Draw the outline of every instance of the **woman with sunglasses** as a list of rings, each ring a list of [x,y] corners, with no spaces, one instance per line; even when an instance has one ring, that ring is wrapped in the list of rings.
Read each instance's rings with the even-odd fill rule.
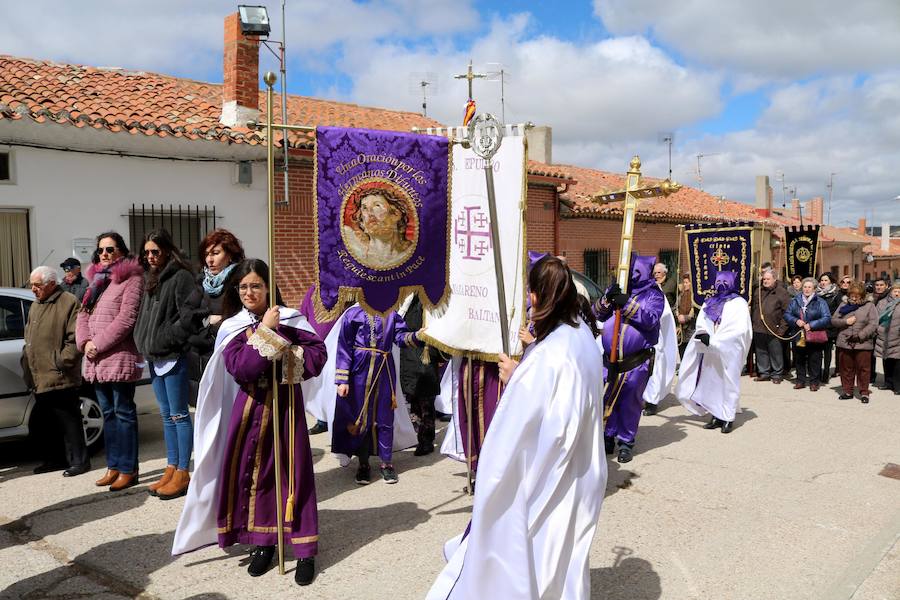
[[[94,384],[104,419],[104,432],[108,470],[102,478],[96,481],[96,486],[109,486],[110,491],[118,491],[134,485],[138,482],[138,434],[137,413],[134,401],[135,382],[142,377],[141,357],[134,342],[133,333],[141,302],[143,278],[140,264],[131,256],[122,236],[115,232],[106,232],[97,236],[97,247],[87,274],[90,284],[84,296],[77,320],[76,338],[78,349],[84,353],[84,379]]]
[[[187,354],[190,348],[189,339],[194,330],[191,326],[191,317],[199,305],[199,296],[194,293],[196,288],[190,268],[166,230],[160,229],[148,233],[144,240],[142,262],[146,270],[143,300],[134,336],[139,350],[147,361],[150,372],[152,385],[160,410],[166,447],[167,465],[160,479],[148,487],[149,494],[168,500],[184,495],[190,480],[188,470],[193,444],[193,430],[188,405],[189,390]]]
[[[268,266],[258,258],[241,261],[226,284],[223,317],[213,354],[202,379],[196,415],[198,433],[194,475],[174,539],[173,554],[185,553],[216,542],[222,548],[237,544],[255,544],[247,570],[251,576],[260,576],[271,568],[277,542],[276,502],[282,503],[285,545],[291,545],[298,562],[294,581],[301,586],[312,582],[315,570],[314,560],[318,547],[318,523],[313,465],[308,433],[304,424],[304,404],[299,381],[319,375],[327,359],[325,345],[301,313],[283,306],[276,294],[276,306],[269,306]],[[281,498],[276,498],[272,426],[281,428],[280,460]],[[280,413],[273,417],[272,364],[276,363]]]

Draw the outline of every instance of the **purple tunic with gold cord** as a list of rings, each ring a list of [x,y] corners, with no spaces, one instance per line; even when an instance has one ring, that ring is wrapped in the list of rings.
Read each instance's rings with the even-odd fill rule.
[[[392,458],[394,412],[398,385],[392,351],[393,344],[403,347],[421,347],[425,345],[408,328],[404,320],[395,312],[391,312],[386,319],[366,314],[360,306],[352,306],[344,315],[338,340],[335,368],[335,381],[336,385],[349,384],[350,390],[346,397],[336,396],[332,435],[332,452],[354,456],[363,443],[370,443],[372,453],[377,453],[384,463],[390,463]]]
[[[656,258],[634,255],[631,262],[632,272],[629,284],[629,299],[622,312],[617,360],[627,363],[629,359],[652,349],[658,341],[661,317],[664,309],[665,296],[651,275]],[[643,406],[643,394],[651,373],[651,366],[649,357],[632,368],[620,371],[608,379],[604,399],[604,407],[613,404],[613,409],[607,420],[604,433],[607,438],[614,437],[626,444],[634,444]],[[609,368],[610,350],[613,345],[615,308],[601,299],[594,305],[597,319],[606,323],[602,335],[604,354],[604,365]]]
[[[327,356],[324,342],[315,334],[280,324],[275,332],[265,326],[257,324],[230,340],[224,351],[225,368],[240,386],[229,426],[225,458],[223,462],[218,509],[218,541],[221,548],[234,544],[276,545],[277,541],[273,441],[272,428],[271,360],[279,360],[279,423],[281,430],[282,505],[284,512],[284,542],[293,546],[295,557],[306,558],[317,554],[318,526],[313,464],[305,417],[300,381],[317,375],[325,364]],[[290,393],[293,387],[293,409],[291,413]],[[293,469],[288,471],[291,459]]]
[[[472,471],[477,471],[477,463],[486,434],[499,403],[502,388],[499,376],[499,368],[497,363],[464,357],[461,362],[458,375],[459,379],[458,418],[464,452],[470,459]],[[472,414],[471,451],[469,445],[468,414]],[[471,405],[467,407],[468,399],[471,399]]]

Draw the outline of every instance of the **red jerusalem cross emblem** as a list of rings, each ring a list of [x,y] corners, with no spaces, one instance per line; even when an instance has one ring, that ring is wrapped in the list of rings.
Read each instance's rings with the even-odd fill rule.
[[[490,222],[482,208],[478,206],[465,206],[457,215],[454,221],[454,241],[464,260],[480,261],[491,250],[491,239]]]
[[[731,260],[728,254],[724,252],[720,246],[716,251],[711,257],[711,262],[720,270]]]

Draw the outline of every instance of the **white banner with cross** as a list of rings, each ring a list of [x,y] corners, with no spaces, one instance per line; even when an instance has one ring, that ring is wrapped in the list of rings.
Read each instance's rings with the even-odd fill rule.
[[[454,144],[451,208],[452,219],[449,276],[451,287],[449,303],[442,314],[428,313],[426,317],[426,341],[443,350],[454,353],[466,352],[484,360],[495,360],[502,349],[497,287],[494,269],[488,201],[483,159],[460,144]],[[525,323],[525,270],[526,266],[525,229],[526,182],[526,145],[524,135],[504,136],[501,146],[492,159],[500,241],[510,333],[509,347],[513,355],[521,354],[522,349],[517,332]]]

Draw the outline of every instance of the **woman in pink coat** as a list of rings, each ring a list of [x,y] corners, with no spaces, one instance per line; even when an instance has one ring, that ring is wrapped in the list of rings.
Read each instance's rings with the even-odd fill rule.
[[[134,401],[135,383],[142,375],[142,359],[137,350],[133,336],[143,290],[143,270],[136,259],[132,257],[121,235],[115,232],[106,232],[97,237],[97,248],[87,273],[90,285],[84,296],[81,310],[78,315],[76,336],[78,349],[84,353],[84,379],[94,384],[104,417],[104,431],[108,469],[105,475],[96,482],[96,486],[109,486],[110,491],[117,491],[135,485],[138,481],[138,436],[137,413]]]

